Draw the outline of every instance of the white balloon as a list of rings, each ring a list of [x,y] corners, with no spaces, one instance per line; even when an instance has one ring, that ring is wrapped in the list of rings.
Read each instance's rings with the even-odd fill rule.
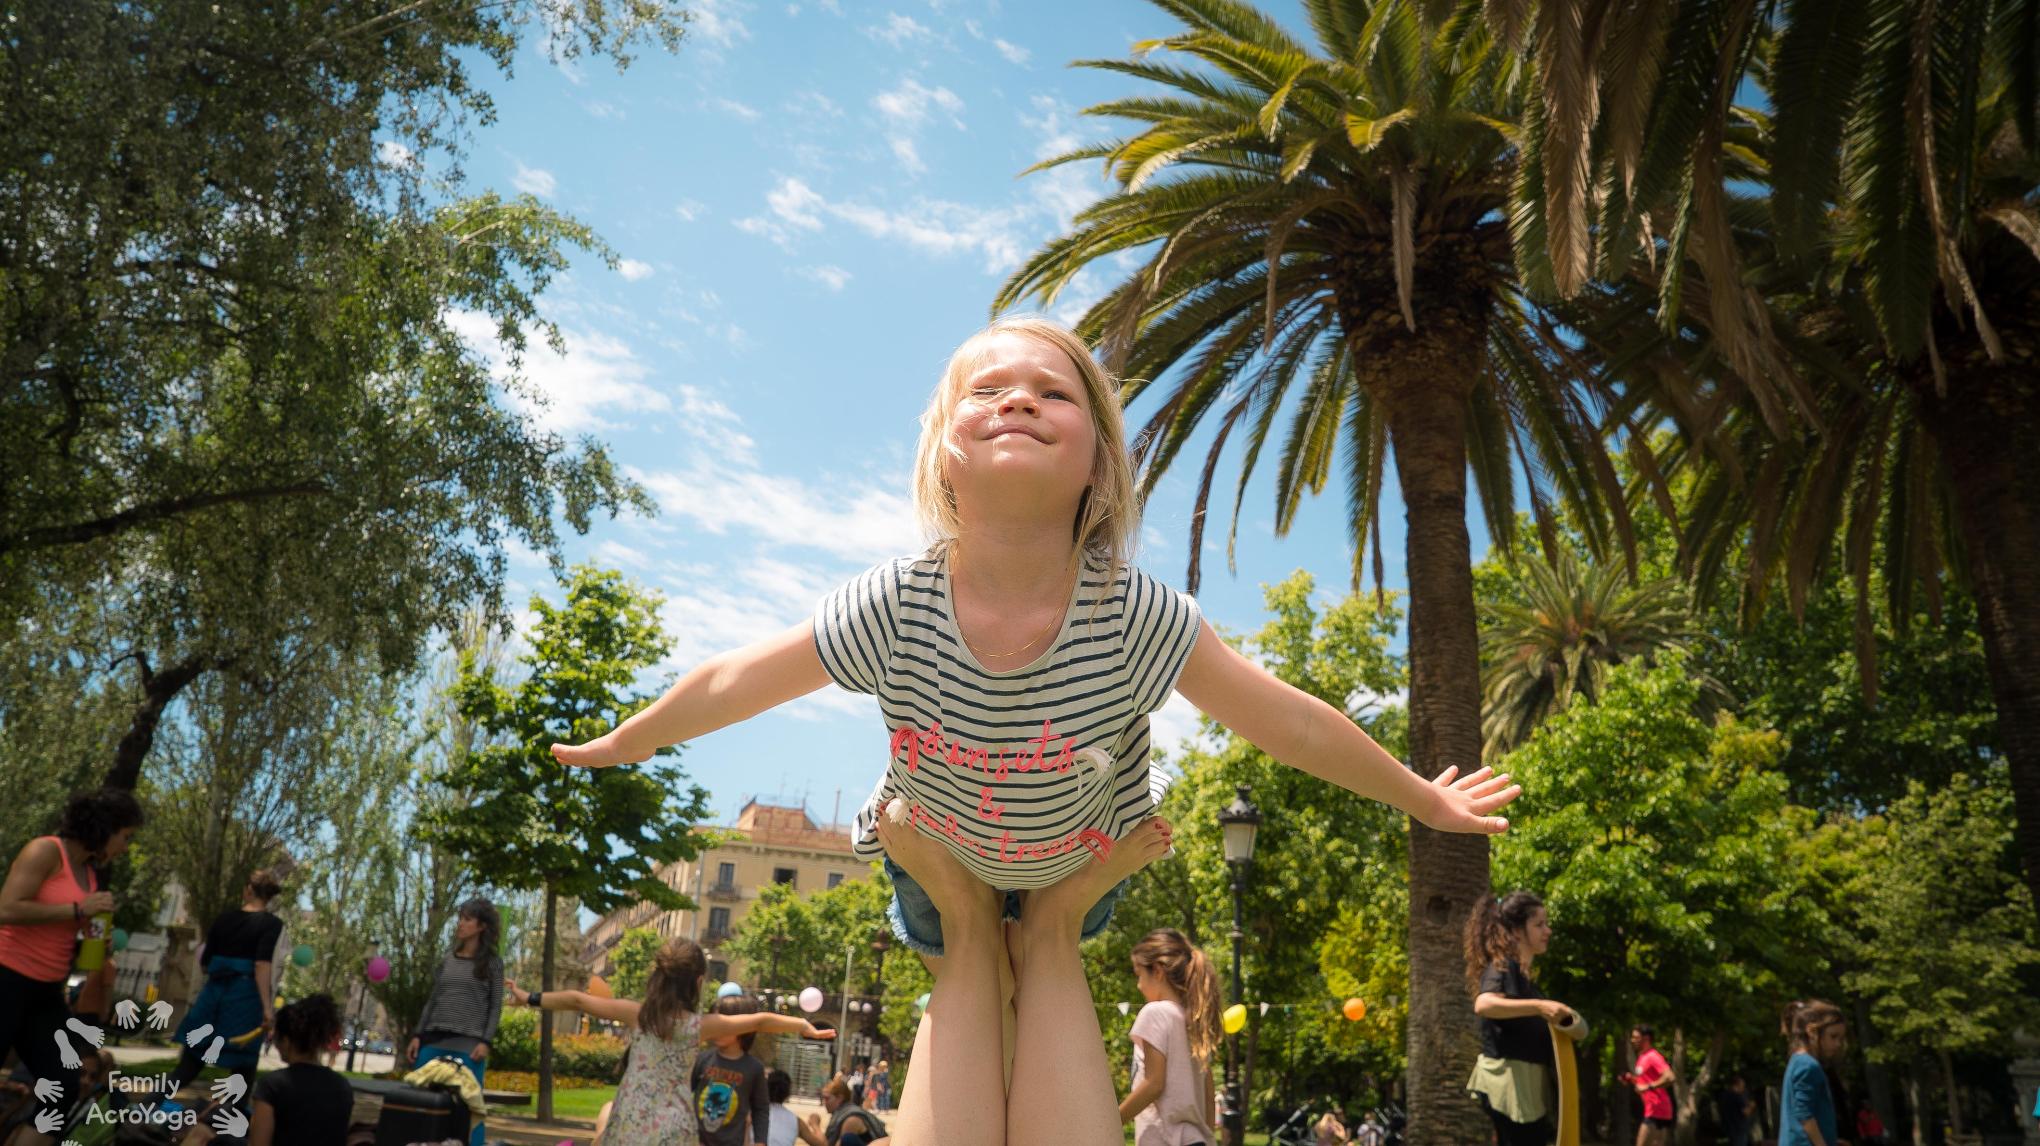
[[[1117,1008],[1123,1017],[1129,1013],[1131,1004],[1125,1001],[1117,1002]]]
[[[802,1010],[809,1013],[820,1011],[824,1001],[824,995],[818,987],[809,986],[801,991],[799,998],[799,1004]]]

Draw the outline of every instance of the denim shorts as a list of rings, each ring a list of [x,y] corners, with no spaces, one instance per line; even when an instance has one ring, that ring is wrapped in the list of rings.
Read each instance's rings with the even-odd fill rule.
[[[926,893],[911,876],[887,857],[883,860],[884,870],[895,888],[888,914],[893,933],[906,946],[925,955],[941,957],[944,953],[940,914]],[[1085,916],[1081,928],[1081,939],[1090,939],[1104,930],[1109,923],[1117,903],[1129,886],[1130,880],[1124,880],[1107,891]],[[1009,890],[1004,893],[1003,919],[1018,920],[1021,912],[1020,892]]]

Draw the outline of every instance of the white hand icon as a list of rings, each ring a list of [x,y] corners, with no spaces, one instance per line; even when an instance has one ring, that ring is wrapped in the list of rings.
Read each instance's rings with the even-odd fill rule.
[[[226,1041],[223,1036],[216,1036],[202,1056],[203,1062],[207,1065],[215,1065]]]
[[[248,1128],[248,1119],[237,1107],[225,1107],[215,1112],[213,1122],[214,1129],[229,1137],[244,1137]]]
[[[150,1028],[157,1030],[166,1029],[174,1009],[168,1001],[159,1000],[150,1006],[148,1013]]]
[[[102,1046],[104,1039],[104,1032],[102,1028],[86,1023],[81,1019],[74,1017],[67,1020],[66,1026],[88,1042],[95,1048]]]
[[[246,1093],[246,1081],[239,1073],[227,1075],[213,1082],[211,1092],[215,1101],[237,1105]]]
[[[196,1047],[213,1033],[213,1027],[209,1024],[204,1024],[188,1033],[185,1038],[188,1047]]]
[[[117,1023],[123,1029],[134,1029],[140,1022],[140,1009],[132,999],[123,999],[118,1002],[114,1009],[114,1015]]]
[[[82,1064],[79,1056],[62,1029],[54,1032],[54,1038],[59,1049],[60,1061],[63,1066],[68,1069],[78,1069]]]
[[[38,1134],[52,1135],[60,1128],[64,1121],[64,1115],[60,1110],[52,1109],[44,1109],[37,1114],[34,1123]]]
[[[34,1094],[39,1102],[52,1103],[60,1101],[64,1092],[64,1088],[60,1082],[53,1079],[39,1079],[34,1089]]]

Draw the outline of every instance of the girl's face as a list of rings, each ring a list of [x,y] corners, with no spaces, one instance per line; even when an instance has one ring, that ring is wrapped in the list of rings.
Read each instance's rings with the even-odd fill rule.
[[[1098,441],[1090,403],[1081,375],[1062,349],[1022,334],[1008,332],[988,336],[978,367],[964,379],[953,414],[951,436],[964,458],[949,458],[948,477],[961,497],[967,489],[989,480],[1038,498],[1065,500],[1073,509],[1094,471]]]
[[[832,1113],[845,1101],[831,1092],[825,1090],[821,1096],[821,1102],[827,1112]]]
[[[1845,1023],[1837,1022],[1818,1030],[1811,1048],[1816,1058],[1826,1062],[1841,1060],[1847,1049],[1847,1027]]]
[[[1135,963],[1134,968],[1138,989],[1145,1000],[1152,1002],[1165,997],[1166,981],[1159,968]]]
[[[118,830],[110,837],[100,853],[101,860],[110,862],[120,857],[127,849],[136,831],[135,827],[127,827]]]
[[[1532,911],[1523,928],[1523,942],[1530,955],[1542,955],[1547,951],[1552,932],[1546,910],[1540,907]]]
[[[455,933],[456,942],[463,942],[480,934],[483,929],[482,923],[475,917],[463,914],[457,918]]]

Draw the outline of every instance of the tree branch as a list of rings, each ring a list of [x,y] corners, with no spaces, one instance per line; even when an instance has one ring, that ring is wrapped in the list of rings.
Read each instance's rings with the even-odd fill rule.
[[[313,481],[282,486],[264,487],[162,499],[95,520],[26,530],[0,537],[0,553],[83,543],[220,505],[250,503],[286,497],[325,495],[332,491],[322,482]]]

